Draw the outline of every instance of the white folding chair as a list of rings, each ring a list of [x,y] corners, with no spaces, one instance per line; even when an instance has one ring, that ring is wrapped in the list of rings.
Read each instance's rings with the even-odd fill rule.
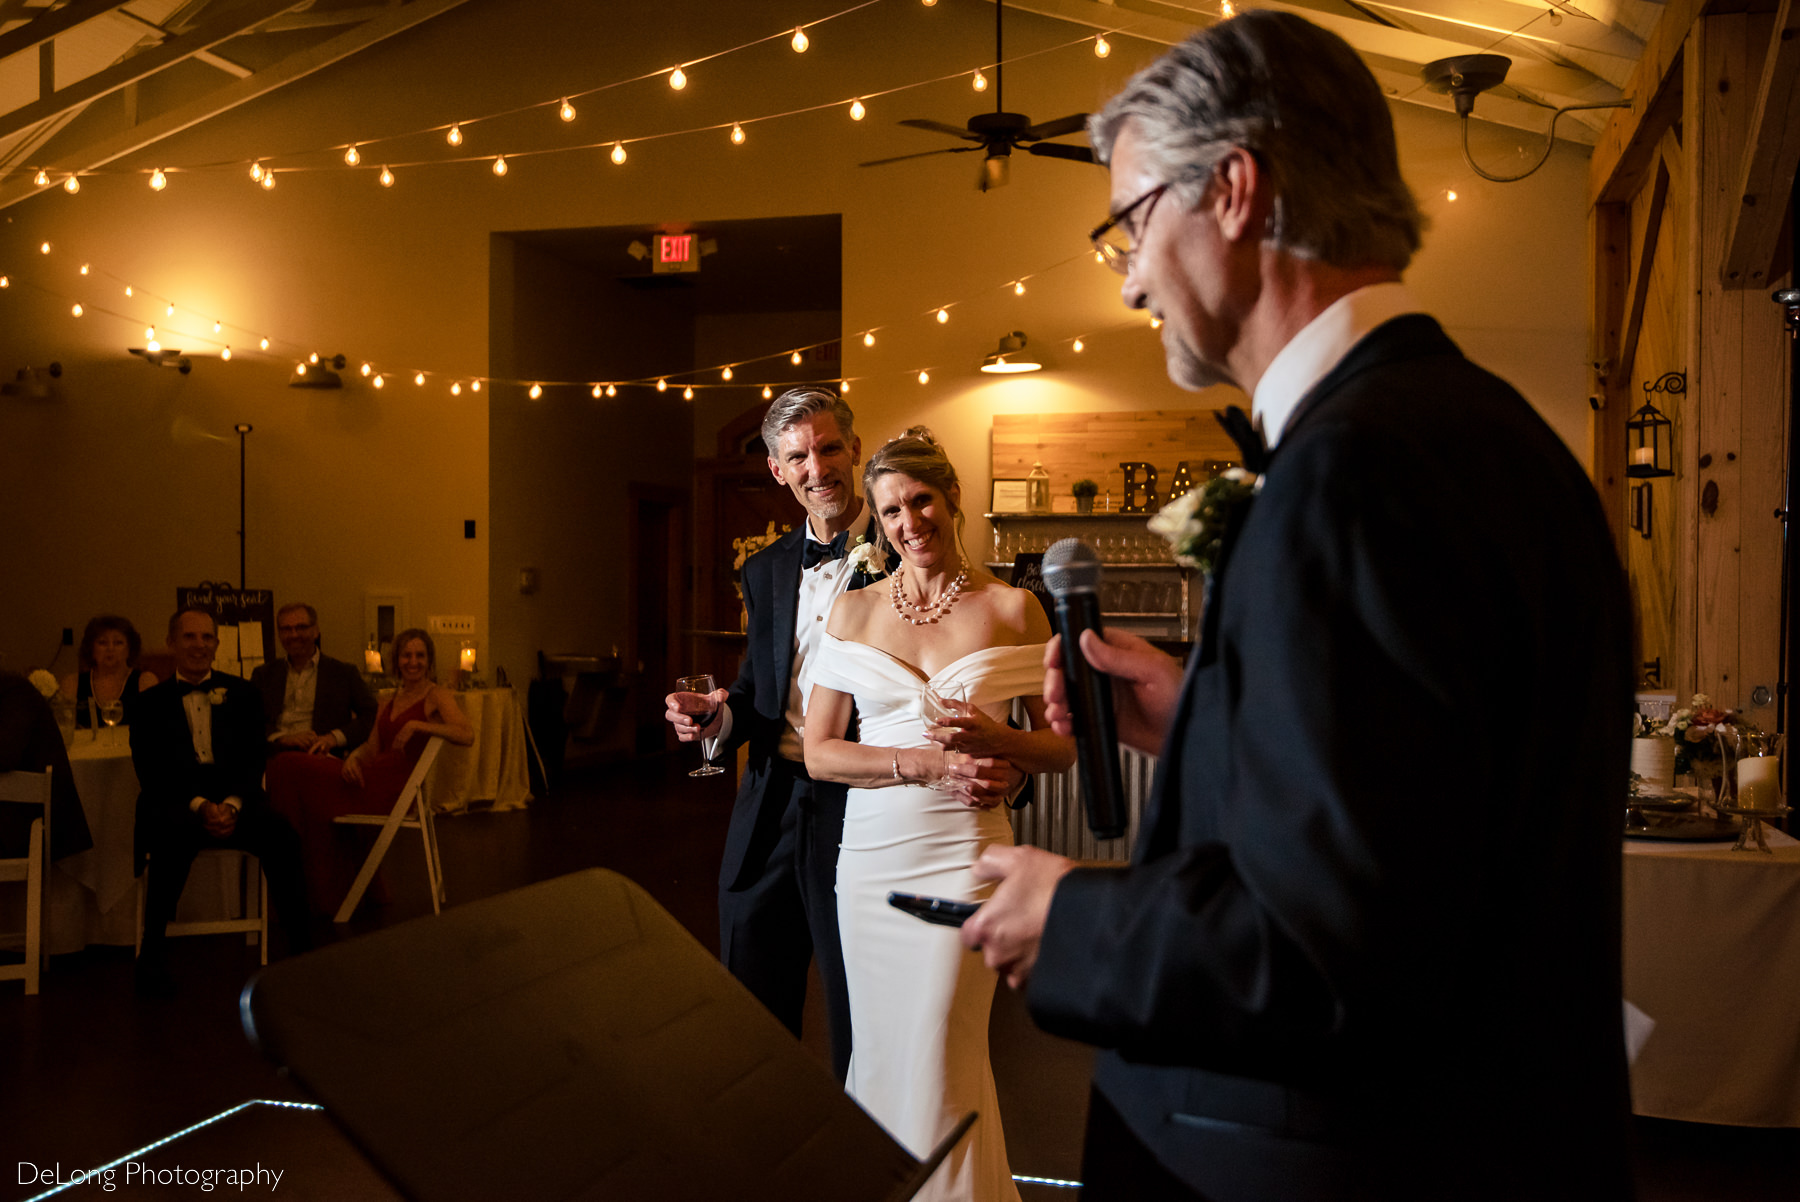
[[[37,995],[40,973],[47,959],[42,927],[50,861],[51,791],[52,770],[47,768],[41,772],[13,771],[0,774],[0,802],[41,805],[44,815],[31,821],[26,856],[0,859],[0,882],[23,882],[27,889],[23,962],[16,966],[0,966],[0,980],[23,979],[25,995]]]
[[[337,816],[333,822],[349,825],[374,825],[382,828],[333,920],[337,923],[347,923],[380,865],[398,830],[402,828],[418,830],[421,835],[434,915],[441,912],[441,906],[447,899],[444,889],[442,868],[431,807],[425,797],[424,782],[444,743],[442,737],[432,736],[388,815],[350,814]]]
[[[171,920],[164,929],[169,937],[239,933],[244,933],[248,944],[258,945],[260,964],[268,964],[268,920],[269,908],[266,876],[261,872],[260,861],[253,853],[235,848],[201,848],[194,861],[197,866],[206,858],[231,857],[238,875],[234,891],[238,900],[230,905],[237,910],[241,917],[198,920]],[[154,866],[153,860],[137,880],[137,948],[141,952],[145,904],[150,873]],[[189,887],[194,883],[190,872]]]

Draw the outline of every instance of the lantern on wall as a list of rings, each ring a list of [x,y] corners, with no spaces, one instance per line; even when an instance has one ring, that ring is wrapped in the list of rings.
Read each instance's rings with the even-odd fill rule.
[[[1627,476],[1635,478],[1669,477],[1674,474],[1669,464],[1672,442],[1672,422],[1647,399],[1644,404],[1626,423],[1628,446]],[[1645,393],[1663,392],[1672,395],[1685,393],[1685,373],[1670,371],[1654,382],[1644,384]]]

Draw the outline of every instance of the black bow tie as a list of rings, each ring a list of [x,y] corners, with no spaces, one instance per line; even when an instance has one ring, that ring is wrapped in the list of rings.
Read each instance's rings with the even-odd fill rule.
[[[846,553],[849,530],[840,531],[829,543],[822,543],[810,538],[803,540],[803,569],[810,569],[822,562],[835,560],[843,557]]]
[[[1269,452],[1262,432],[1256,429],[1250,417],[1238,406],[1232,405],[1214,415],[1239,449],[1244,468],[1260,476],[1267,470]]]
[[[200,683],[190,683],[183,679],[177,677],[176,682],[179,696],[184,697],[193,692],[209,692],[211,687],[209,681],[204,681]]]

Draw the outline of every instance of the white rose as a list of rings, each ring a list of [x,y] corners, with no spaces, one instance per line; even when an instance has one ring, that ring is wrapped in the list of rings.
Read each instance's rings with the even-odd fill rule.
[[[31,684],[47,699],[56,694],[59,687],[55,677],[45,669],[35,669],[30,673],[28,678]]]

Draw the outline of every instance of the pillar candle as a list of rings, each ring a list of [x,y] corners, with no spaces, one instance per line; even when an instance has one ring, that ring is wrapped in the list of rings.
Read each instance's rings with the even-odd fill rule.
[[[1633,464],[1654,464],[1654,447],[1645,446],[1634,449],[1632,459]]]
[[[1780,806],[1781,798],[1777,773],[1778,756],[1744,757],[1737,762],[1738,806],[1751,809],[1774,809]]]

